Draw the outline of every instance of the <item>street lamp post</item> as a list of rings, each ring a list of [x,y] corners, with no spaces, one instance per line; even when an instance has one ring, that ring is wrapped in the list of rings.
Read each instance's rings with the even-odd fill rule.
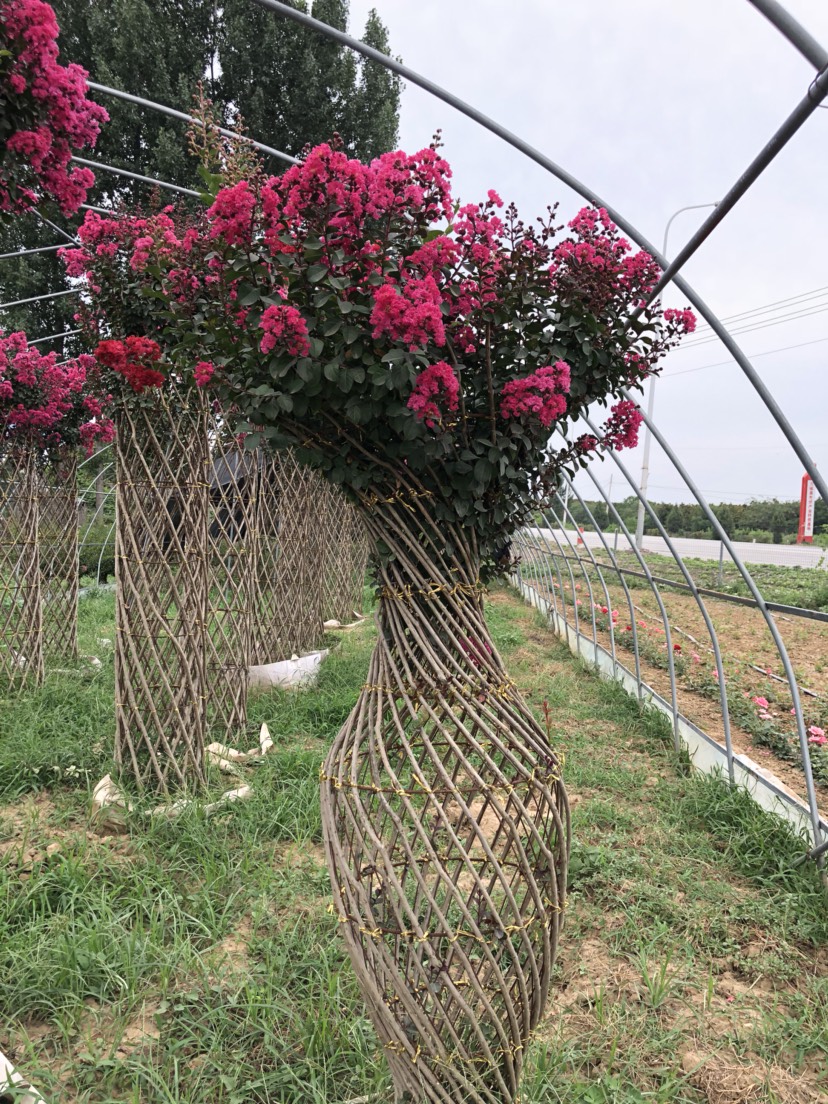
[[[640,485],[641,499],[639,499],[635,539],[638,550],[642,551],[645,511],[644,501],[647,495],[649,472],[649,462],[651,443],[651,432],[648,424],[645,428],[644,444]],[[677,216],[685,211],[718,206],[717,202],[685,206],[674,212],[670,217],[665,227],[662,251],[662,256],[666,259],[667,242],[669,230],[672,223]],[[649,380],[647,403],[647,415],[648,421],[652,419],[654,406],[655,376],[651,376]]]

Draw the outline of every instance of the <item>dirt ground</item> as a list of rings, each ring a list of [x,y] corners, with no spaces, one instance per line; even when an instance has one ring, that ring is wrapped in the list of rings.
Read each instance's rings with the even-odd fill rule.
[[[783,728],[795,732],[790,691],[777,646],[759,609],[705,597],[705,604],[721,649],[726,681],[732,686],[737,683],[748,697],[765,697]],[[828,624],[776,613],[771,616],[789,655],[800,690],[807,725],[828,722]],[[714,657],[710,633],[694,596],[662,589],[662,597],[669,620],[673,643],[679,645],[684,659],[694,665],[693,654],[712,672]],[[746,754],[777,775],[792,791],[805,798],[805,782],[801,767],[774,754],[769,748],[757,745],[751,733],[740,727],[731,715],[731,737],[735,752]],[[679,711],[722,744],[725,736],[720,702],[690,687],[687,677],[677,673],[677,698]],[[663,647],[663,623],[658,604],[651,592],[633,588],[630,593],[639,634]],[[630,620],[629,602],[621,586],[607,585],[613,609],[618,609],[615,638],[616,650],[631,668],[633,651],[618,637]],[[642,678],[669,701],[670,695],[669,671],[641,655]],[[591,636],[588,587],[579,583],[581,630]],[[828,786],[816,783],[823,812],[828,812]],[[593,584],[593,598],[598,607],[606,603],[603,588]],[[598,641],[609,650],[610,633],[598,624]]]

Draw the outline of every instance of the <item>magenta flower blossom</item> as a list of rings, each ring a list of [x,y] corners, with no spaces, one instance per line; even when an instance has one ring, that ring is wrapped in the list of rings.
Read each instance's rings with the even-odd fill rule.
[[[554,365],[542,367],[524,378],[506,382],[502,388],[499,414],[505,419],[527,414],[536,416],[541,425],[547,428],[566,412],[567,404],[564,395],[569,392],[571,372],[569,365],[559,360]]]
[[[90,169],[70,163],[73,153],[87,147],[94,147],[102,124],[110,118],[104,108],[86,99],[87,73],[75,63],[64,67],[58,63],[58,27],[53,9],[42,0],[0,0],[0,45],[8,57],[0,83],[0,100],[8,126],[5,132],[8,155],[0,169],[0,211],[19,213],[37,205],[44,198],[52,198],[66,215],[76,213],[96,179]]]
[[[441,361],[426,368],[418,375],[411,395],[408,400],[407,405],[415,414],[418,419],[423,421],[431,429],[442,420],[443,413],[438,405],[438,400],[442,400],[447,411],[457,411],[459,403],[459,381],[450,365]]]
[[[307,356],[310,349],[307,324],[298,309],[285,305],[271,305],[263,312],[260,325],[265,334],[260,343],[260,351],[266,354],[279,346],[281,351],[286,352],[293,356]]]

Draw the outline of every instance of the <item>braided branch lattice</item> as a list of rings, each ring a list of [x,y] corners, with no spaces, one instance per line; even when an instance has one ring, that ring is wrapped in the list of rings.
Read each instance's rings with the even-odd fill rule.
[[[77,456],[70,456],[58,463],[48,465],[41,474],[39,486],[39,553],[43,614],[43,649],[46,656],[73,658],[78,655],[77,616],[79,564],[78,545],[79,520],[77,488]]]
[[[229,743],[246,731],[251,638],[251,610],[253,606],[255,547],[254,525],[257,482],[257,457],[238,444],[221,418],[213,416],[210,434],[210,516],[208,532],[209,548],[209,605],[207,627],[207,676],[208,680],[207,717],[216,738]]]
[[[257,545],[257,565],[252,622],[252,664],[267,664],[317,647],[322,635],[320,574],[319,570],[320,536],[316,513],[315,492],[320,476],[299,464],[290,451],[273,454],[262,452],[258,472],[256,541]]]
[[[165,794],[173,786],[194,789],[206,783],[204,758],[205,628],[208,603],[207,541],[208,505],[206,410],[200,395],[178,395],[172,388],[167,392],[146,393],[139,408],[119,410],[116,439],[116,727],[115,758],[122,770],[132,775],[137,785]]]
[[[0,674],[21,687],[39,684],[43,678],[42,618],[38,542],[38,493],[36,459],[31,450],[21,449],[0,457]]]
[[[369,546],[364,524],[358,511],[337,488],[320,479],[318,487],[315,510],[321,530],[322,557],[321,562],[321,585],[322,589],[321,608],[323,620],[333,619],[343,622],[353,621],[354,612],[361,612]]]
[[[456,559],[445,559],[446,534],[440,535],[416,494],[398,492],[365,500],[365,521],[370,538],[392,552],[380,565],[379,638],[359,701],[331,748],[322,772],[322,820],[335,907],[357,977],[389,1063],[398,1099],[439,1104],[503,1104],[516,1101],[525,1047],[544,1010],[562,917],[569,846],[569,816],[560,763],[543,730],[519,696],[493,646],[484,621],[476,558],[463,531],[449,533]]]

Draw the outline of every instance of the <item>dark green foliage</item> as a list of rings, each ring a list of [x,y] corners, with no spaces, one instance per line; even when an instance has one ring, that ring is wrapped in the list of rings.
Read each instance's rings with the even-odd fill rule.
[[[400,80],[376,64],[359,59],[347,48],[289,20],[279,18],[247,0],[230,0],[225,4],[219,46],[221,69],[219,90],[222,100],[239,108],[248,131],[262,141],[294,156],[305,147],[329,140],[334,132],[340,133],[347,151],[365,161],[396,146]],[[348,31],[348,0],[315,0],[311,15],[337,29]],[[367,21],[363,41],[384,53],[390,52],[387,30],[373,9]],[[307,13],[308,5],[301,0],[293,0],[293,6]]]

